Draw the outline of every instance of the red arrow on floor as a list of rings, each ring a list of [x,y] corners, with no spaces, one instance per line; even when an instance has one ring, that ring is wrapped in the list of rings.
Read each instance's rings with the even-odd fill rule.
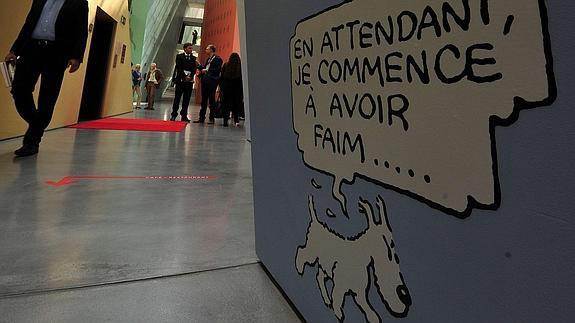
[[[46,181],[46,184],[57,187],[75,184],[78,182],[73,180],[83,179],[102,180],[211,180],[217,178],[214,176],[66,176],[58,181]]]

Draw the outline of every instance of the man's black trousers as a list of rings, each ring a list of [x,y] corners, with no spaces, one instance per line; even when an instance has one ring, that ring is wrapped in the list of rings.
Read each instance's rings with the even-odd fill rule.
[[[201,108],[199,118],[200,121],[204,121],[205,119],[207,108],[209,103],[210,110],[209,115],[209,120],[214,120],[214,112],[216,108],[216,100],[215,96],[217,87],[217,83],[207,82],[202,82],[201,93],[202,91]]]
[[[42,137],[52,118],[54,108],[58,98],[67,64],[66,58],[61,53],[55,44],[42,43],[32,40],[31,43],[21,55],[17,62],[15,75],[13,85],[11,90],[17,110],[20,115],[28,124],[28,129],[25,134],[24,139],[24,145],[38,145]],[[40,76],[41,80],[37,107],[34,101],[33,93]]]
[[[182,108],[180,114],[183,119],[188,119],[188,109],[193,89],[193,82],[181,82],[176,84],[175,95],[171,116],[175,119],[178,115],[180,101],[182,101]],[[183,96],[183,101],[181,100]]]

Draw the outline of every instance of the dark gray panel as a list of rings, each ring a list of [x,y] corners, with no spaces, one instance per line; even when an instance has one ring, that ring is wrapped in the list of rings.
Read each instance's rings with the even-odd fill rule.
[[[403,272],[414,302],[407,318],[399,321],[413,322],[569,322],[575,314],[573,269],[575,265],[575,228],[573,214],[575,200],[569,196],[574,193],[575,130],[573,103],[575,40],[572,32],[575,5],[569,1],[547,1],[559,99],[551,106],[522,112],[513,126],[496,128],[498,160],[502,194],[501,207],[496,211],[474,211],[470,218],[462,220],[433,209],[413,199],[360,180],[344,189],[352,201],[359,196],[374,198],[379,193],[386,199]],[[337,322],[332,310],[324,305],[315,281],[314,271],[308,269],[302,278],[297,274],[294,263],[297,246],[304,243],[309,220],[307,213],[307,195],[315,191],[309,182],[313,177],[325,188],[315,198],[322,206],[338,209],[330,194],[331,179],[304,167],[292,127],[289,56],[289,41],[298,20],[339,2],[335,1],[274,1],[273,13],[265,1],[246,1],[252,130],[257,253],[309,322]],[[331,220],[324,215],[322,219],[338,230],[353,232],[362,226],[361,220]],[[362,322],[364,318],[349,296],[345,306],[346,322]],[[386,322],[394,320],[372,294],[373,303]]]

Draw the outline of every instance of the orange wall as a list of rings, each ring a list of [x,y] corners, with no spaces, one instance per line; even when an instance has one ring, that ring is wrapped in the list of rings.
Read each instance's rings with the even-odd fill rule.
[[[199,62],[204,65],[206,58],[205,49],[207,45],[212,44],[216,46],[218,55],[226,62],[232,52],[240,53],[239,30],[237,15],[236,0],[206,0],[202,30],[201,45],[201,50],[199,54]],[[201,102],[201,86],[198,86],[196,92],[196,103]]]
[[[239,42],[239,32],[236,9],[236,0],[207,0],[205,6],[204,19],[202,31],[202,50],[209,44],[214,44],[217,48],[217,54],[226,62],[231,53],[240,51]],[[200,52],[200,62],[204,64],[206,57],[204,51]]]
[[[233,48],[233,52],[237,52],[239,54],[241,49],[240,48],[240,33],[239,26],[238,13],[236,9],[234,26],[235,26],[234,34],[233,45],[232,50]]]

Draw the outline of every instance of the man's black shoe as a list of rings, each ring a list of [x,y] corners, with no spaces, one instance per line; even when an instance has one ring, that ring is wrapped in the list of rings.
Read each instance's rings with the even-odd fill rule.
[[[181,118],[181,121],[189,123],[191,120],[187,118]]]
[[[203,124],[204,122],[204,120],[197,120],[193,121],[193,123]]]
[[[175,117],[171,117],[170,120],[171,121],[176,121],[176,118]]]
[[[39,147],[36,145],[24,145],[13,153],[18,157],[22,157],[31,156],[37,154],[39,151]]]

